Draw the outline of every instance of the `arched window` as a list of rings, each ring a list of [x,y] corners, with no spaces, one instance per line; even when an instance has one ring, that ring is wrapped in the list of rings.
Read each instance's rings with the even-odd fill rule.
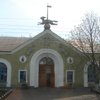
[[[7,66],[3,63],[0,62],[0,83],[6,83],[7,81]]]
[[[88,67],[88,82],[95,82],[95,72],[94,67],[91,63]]]
[[[41,66],[41,64],[54,65],[54,63],[52,59],[48,57],[45,57],[41,59],[39,63]]]

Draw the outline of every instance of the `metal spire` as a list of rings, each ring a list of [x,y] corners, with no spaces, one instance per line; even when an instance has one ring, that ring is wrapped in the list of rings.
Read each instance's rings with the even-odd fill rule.
[[[48,13],[48,8],[49,8],[53,7],[47,4],[47,19],[48,21],[48,17],[49,11]]]
[[[47,4],[47,15],[47,19],[45,19],[46,17],[42,16],[40,19],[43,21],[38,24],[43,25],[44,25],[44,28],[45,30],[50,29],[50,25],[57,25],[57,23],[58,21],[53,20],[49,20],[48,17],[49,16],[48,13],[49,15],[48,8],[51,8],[51,6]]]

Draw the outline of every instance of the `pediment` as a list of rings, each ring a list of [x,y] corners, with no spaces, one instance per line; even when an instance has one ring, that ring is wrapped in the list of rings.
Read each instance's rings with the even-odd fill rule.
[[[20,50],[26,46],[31,44],[37,41],[38,41],[42,42],[41,41],[45,44],[43,45],[46,46],[50,44],[50,45],[54,44],[52,45],[56,45],[56,43],[62,44],[67,47],[70,47],[74,50],[78,52],[80,51],[66,41],[56,34],[50,30],[44,30],[44,31],[40,33],[34,37],[29,39],[23,43],[18,45],[17,47],[10,52],[8,53],[14,53]]]

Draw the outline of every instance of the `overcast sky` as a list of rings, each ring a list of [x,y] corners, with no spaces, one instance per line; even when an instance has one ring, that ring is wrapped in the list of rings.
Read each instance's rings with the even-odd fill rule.
[[[32,36],[36,35],[42,31],[43,31],[43,26],[39,25],[37,25],[39,21],[40,22],[41,22],[40,17],[42,16],[46,16],[46,10],[47,3],[53,7],[51,8],[49,8],[49,19],[53,20],[57,20],[58,21],[58,25],[56,26],[51,26],[52,31],[59,35],[63,37],[68,37],[69,31],[70,31],[76,26],[79,24],[81,19],[84,15],[85,14],[92,11],[98,15],[99,17],[100,15],[100,0],[0,0],[0,36]]]

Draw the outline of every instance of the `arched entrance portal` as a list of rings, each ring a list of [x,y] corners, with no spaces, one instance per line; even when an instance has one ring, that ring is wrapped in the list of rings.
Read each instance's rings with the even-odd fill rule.
[[[54,63],[52,59],[48,57],[45,57],[41,59],[39,63],[39,87],[54,87]]]
[[[57,51],[50,49],[41,49],[37,51],[32,57],[30,64],[30,86],[37,87],[39,87],[39,64],[41,60],[42,59],[48,56],[50,59],[51,60],[52,59],[53,60],[54,68],[54,86],[56,87],[60,87],[64,86],[64,67],[63,60],[61,56]],[[49,76],[50,75],[46,76],[49,77]]]

